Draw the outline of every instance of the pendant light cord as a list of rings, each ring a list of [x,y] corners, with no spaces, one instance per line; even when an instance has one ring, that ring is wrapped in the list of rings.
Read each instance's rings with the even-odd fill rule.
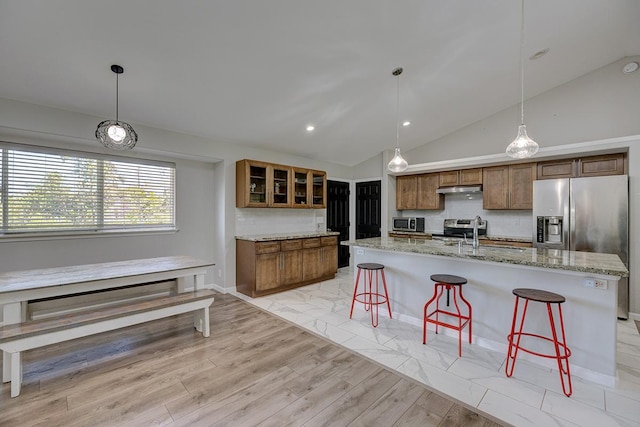
[[[116,123],[118,120],[118,114],[119,96],[119,76],[117,72],[116,75]]]
[[[397,114],[396,121],[396,148],[399,148],[399,135],[400,123],[399,125],[400,119],[399,111],[400,99],[400,93],[399,95],[400,87],[400,76],[398,73],[397,80],[397,106],[396,110]]]
[[[524,125],[524,0],[522,0],[521,7],[521,26],[520,49],[520,60],[521,82],[521,125]]]

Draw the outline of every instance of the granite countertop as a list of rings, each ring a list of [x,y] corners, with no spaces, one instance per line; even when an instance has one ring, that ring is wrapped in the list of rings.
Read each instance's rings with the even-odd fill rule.
[[[250,235],[245,235],[235,236],[236,240],[259,241],[286,240],[306,238],[320,237],[333,236],[337,236],[341,233],[337,232],[325,231],[327,232],[303,232],[281,233],[268,234]]]
[[[498,236],[482,235],[484,236],[479,236],[479,240],[488,240],[510,242],[529,243],[533,242],[531,238],[517,237],[502,236]],[[420,232],[398,231],[389,231],[390,234],[400,235],[409,237],[426,238],[431,238],[433,232]]]
[[[457,244],[452,245],[438,240],[431,240],[387,237],[380,237],[341,242],[342,245],[353,246],[396,252],[401,252],[450,257],[485,261],[563,270],[626,277],[630,276],[628,270],[617,255],[574,251],[527,248],[511,248],[486,245],[474,250],[468,245],[463,245],[460,249]]]

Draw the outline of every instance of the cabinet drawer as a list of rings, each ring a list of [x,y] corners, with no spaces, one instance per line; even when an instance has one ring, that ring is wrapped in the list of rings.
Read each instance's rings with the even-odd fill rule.
[[[285,251],[298,250],[302,249],[302,241],[301,239],[298,239],[294,240],[284,240],[280,242],[280,246],[282,251]]]
[[[338,243],[338,239],[337,236],[327,236],[325,237],[321,237],[321,242],[322,246],[328,246],[335,245]]]
[[[266,242],[257,242],[255,248],[255,252],[256,254],[260,254],[275,253],[280,251],[280,242],[278,241],[270,241]]]
[[[309,238],[303,240],[303,248],[310,248],[319,247],[321,246],[321,242],[320,238]]]

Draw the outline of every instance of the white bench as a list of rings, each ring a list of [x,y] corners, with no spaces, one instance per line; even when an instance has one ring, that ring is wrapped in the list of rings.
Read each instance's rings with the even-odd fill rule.
[[[11,398],[20,395],[22,379],[22,371],[21,352],[52,344],[74,339],[188,312],[194,312],[200,324],[195,326],[206,337],[210,336],[209,317],[209,306],[214,302],[214,292],[210,290],[199,290],[192,292],[187,292],[140,301],[125,303],[87,312],[83,312],[7,325],[0,328],[0,349],[9,355],[11,363]]]

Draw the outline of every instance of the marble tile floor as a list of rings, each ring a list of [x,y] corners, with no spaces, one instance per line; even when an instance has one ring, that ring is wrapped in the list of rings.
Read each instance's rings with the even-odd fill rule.
[[[513,377],[508,379],[504,373],[505,355],[476,345],[463,342],[463,358],[457,357],[457,338],[429,331],[427,346],[421,343],[422,331],[420,326],[381,316],[379,327],[372,328],[369,314],[357,305],[352,319],[348,319],[353,289],[353,272],[351,268],[342,268],[335,279],[268,296],[253,299],[237,293],[236,295],[252,304],[326,338],[455,399],[515,426],[640,426],[640,335],[633,321],[618,321],[618,379],[615,388],[607,387],[573,376],[573,395],[568,399],[562,392],[557,371],[549,369],[522,359],[518,360]]]

